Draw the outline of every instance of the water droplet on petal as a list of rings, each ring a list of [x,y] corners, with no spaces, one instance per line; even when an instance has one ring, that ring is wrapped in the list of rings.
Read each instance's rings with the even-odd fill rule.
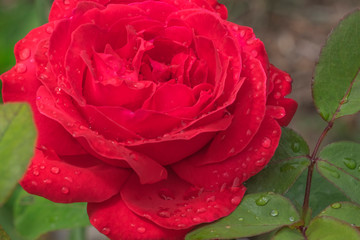
[[[262,196],[255,201],[256,205],[260,206],[264,206],[269,202],[270,198],[266,196]]]
[[[275,100],[276,99],[279,99],[281,97],[281,93],[280,92],[276,92],[274,95]]]
[[[184,224],[178,224],[177,226],[180,228],[185,228],[187,226]]]
[[[341,208],[341,204],[339,203],[335,203],[331,204],[331,207],[335,209],[337,209]]]
[[[196,223],[201,222],[201,221],[200,217],[195,217],[191,220]]]
[[[69,177],[64,177],[64,179],[71,183],[73,182],[73,179]]]
[[[30,183],[34,186],[37,186],[39,184],[37,182],[33,181]]]
[[[52,180],[48,179],[43,180],[43,182],[47,184],[53,183],[52,182]]]
[[[229,154],[233,154],[235,152],[235,148],[231,148],[229,151]]]
[[[70,0],[63,0],[64,5],[69,5],[70,4]]]
[[[69,192],[69,188],[65,187],[62,187],[61,192],[64,194],[68,194]]]
[[[204,213],[208,210],[205,208],[201,208],[197,209],[196,213]]]
[[[252,131],[251,130],[247,130],[246,135],[250,136],[252,133]]]
[[[145,233],[146,231],[147,230],[143,227],[138,227],[137,230],[137,232],[141,233]]]
[[[257,160],[255,163],[256,166],[261,167],[265,165],[266,161],[266,159],[264,158],[260,158],[262,159]]]
[[[60,169],[57,167],[52,167],[50,171],[54,174],[59,174],[60,173]]]
[[[174,200],[174,196],[173,192],[169,189],[165,188],[161,189],[160,189],[158,194],[160,198],[162,198],[164,200]]]
[[[52,26],[48,26],[46,29],[46,32],[50,34],[53,32],[53,27]]]
[[[38,170],[34,170],[33,173],[34,176],[39,176],[39,174],[40,174]]]
[[[27,70],[27,66],[26,65],[22,63],[18,63],[16,66],[16,72],[19,73],[25,73]]]
[[[239,29],[240,28],[236,25],[233,25],[232,28],[234,31],[238,31]]]
[[[207,202],[214,202],[216,198],[215,196],[211,196],[207,198],[206,201]]]
[[[277,209],[276,211],[275,209],[271,211],[270,215],[276,217],[274,216],[278,216],[279,213]]]
[[[26,48],[22,50],[19,54],[19,56],[21,60],[25,60],[29,58],[31,53],[30,49]]]
[[[111,230],[109,229],[111,228],[105,227],[101,230],[101,233],[105,235],[109,234]]]
[[[242,198],[240,196],[236,196],[231,199],[231,203],[236,206],[239,205],[240,201],[241,203]]]
[[[357,164],[355,160],[350,158],[344,158],[343,161],[344,165],[348,168],[352,170],[356,168]]]
[[[271,140],[269,138],[265,137],[263,140],[262,145],[264,148],[269,148],[271,145]]]
[[[161,210],[157,213],[158,215],[159,216],[163,218],[167,218],[171,217],[171,215],[169,211],[165,210]]]

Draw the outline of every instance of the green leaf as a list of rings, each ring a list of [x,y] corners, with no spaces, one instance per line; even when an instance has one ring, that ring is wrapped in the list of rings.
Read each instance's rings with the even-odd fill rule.
[[[300,232],[296,229],[290,229],[289,227],[285,227],[281,229],[274,235],[274,237],[270,240],[304,240],[304,238]]]
[[[301,174],[308,166],[311,162],[306,157],[309,153],[309,147],[303,138],[291,129],[287,128],[282,128],[282,135],[277,149],[269,164],[258,174],[248,180],[245,184],[248,193],[264,192],[269,191],[282,194],[286,192],[294,183]]]
[[[12,240],[31,240],[21,235],[16,231],[14,224],[13,213],[13,207],[18,195],[22,189],[18,184],[8,201],[1,207],[0,208],[0,224],[7,233]]]
[[[316,166],[317,170],[328,180],[336,186],[348,196],[349,198],[358,203],[360,203],[360,191],[354,191],[354,189],[360,189],[360,144],[352,142],[338,142],[329,145],[324,148],[319,155],[322,160],[317,161]]]
[[[32,119],[32,115],[30,107],[26,104],[14,103],[8,103],[10,104],[0,105],[0,157],[1,161],[0,170],[0,206],[4,203],[11,193],[22,176],[28,165],[29,161],[33,154],[36,135],[36,129]]]
[[[309,240],[332,240],[347,239],[351,240],[360,239],[360,231],[353,227],[349,224],[334,218],[326,216],[320,216],[322,217],[317,217],[312,220],[306,231],[306,234]]]
[[[339,190],[332,184],[321,176],[318,172],[314,171],[313,173],[311,190],[310,195],[310,206],[313,212],[312,211],[313,216],[318,214],[326,207],[332,203],[336,201],[348,201],[349,199]],[[302,208],[305,191],[307,172],[303,172],[303,173],[296,182],[285,195],[287,197],[294,203],[298,210]]]
[[[256,194],[250,194],[245,196],[240,205],[235,211],[228,216],[213,223],[197,229],[189,233],[186,237],[187,240],[193,240],[219,238],[236,238],[252,236],[262,234],[284,226],[290,225],[299,220],[299,215],[289,200],[280,195],[272,193],[258,193]]]
[[[322,211],[319,215],[320,216],[330,216],[335,218],[346,222],[351,224],[353,226],[360,227],[360,205],[350,202],[336,202],[331,205]]]
[[[14,210],[15,227],[21,234],[30,238],[34,239],[47,232],[60,229],[69,228],[74,228],[86,226],[90,225],[86,211],[86,204],[84,203],[61,204],[52,202],[44,198],[29,194],[24,191],[19,195]]]
[[[358,49],[360,45],[360,11],[358,10],[344,18],[333,31],[321,52],[318,64],[315,69],[314,80],[312,89],[315,104],[324,120],[329,121],[334,117],[337,118],[342,116],[357,113],[360,109],[360,78],[359,74],[360,66],[360,53]]]
[[[2,228],[0,224],[0,240],[10,240],[10,238],[7,234]]]

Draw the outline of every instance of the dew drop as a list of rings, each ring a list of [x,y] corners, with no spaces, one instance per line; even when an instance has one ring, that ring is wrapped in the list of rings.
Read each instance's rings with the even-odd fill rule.
[[[294,222],[295,220],[295,218],[291,216],[290,218],[289,216],[289,221]]]
[[[276,99],[279,99],[281,97],[281,93],[280,92],[276,92],[274,95],[275,100]]]
[[[45,166],[43,165],[42,164],[39,168],[43,170],[45,169]]]
[[[241,30],[240,32],[240,36],[243,37],[244,37],[246,32],[244,31],[246,30]]]
[[[137,230],[137,232],[141,233],[145,233],[146,231],[147,230],[143,227],[138,227]]]
[[[339,203],[335,203],[331,204],[331,206],[333,209],[337,209],[341,208],[341,204]]]
[[[253,57],[257,57],[258,56],[258,52],[255,50],[254,49],[251,53]]]
[[[16,66],[16,72],[19,73],[25,73],[27,70],[27,66],[26,65],[22,63],[18,63]]]
[[[37,186],[39,184],[37,182],[33,181],[30,183],[34,186]]]
[[[265,206],[269,201],[270,200],[269,197],[263,196],[262,196],[255,201],[256,205],[261,206]]]
[[[238,203],[240,203],[242,198],[240,196],[236,196],[231,199],[231,204],[235,205],[236,206],[240,204]]]
[[[354,170],[356,168],[357,164],[354,159],[348,158],[344,158],[343,161],[344,165],[348,168],[352,170]]]
[[[224,227],[227,229],[230,229],[231,227],[232,226],[228,225]]]
[[[196,213],[204,213],[208,210],[205,208],[201,208],[197,209]]]
[[[275,217],[276,216],[280,215],[279,214],[278,210],[275,210],[275,209],[271,211],[270,215]]]
[[[21,60],[25,60],[29,58],[31,53],[30,49],[26,48],[24,49],[20,52],[19,56]]]
[[[240,28],[236,25],[233,25],[232,28],[234,31],[238,31],[239,29]]]
[[[252,131],[251,130],[247,130],[246,135],[250,136],[252,133]]]
[[[166,200],[174,200],[174,196],[173,192],[169,189],[165,188],[161,189],[160,189],[158,194],[161,199]]]
[[[64,177],[65,180],[71,183],[73,182],[73,179],[69,177]]]
[[[271,145],[271,140],[269,138],[265,137],[263,140],[262,145],[264,148],[269,148]]]
[[[214,202],[216,198],[215,196],[211,196],[207,198],[206,201],[207,202]]]
[[[39,176],[39,174],[40,174],[38,170],[34,170],[33,173],[34,176]]]
[[[235,152],[235,148],[231,148],[229,151],[229,154],[233,154]]]
[[[45,179],[43,182],[46,184],[51,184],[52,182],[53,181],[49,179]]]
[[[266,161],[266,159],[264,158],[260,158],[262,159],[257,160],[255,163],[256,166],[261,167],[265,165]]]
[[[241,217],[237,219],[239,220],[237,221],[243,221],[245,219]]]
[[[50,171],[54,174],[59,174],[60,173],[60,169],[57,167],[52,167]]]
[[[292,142],[291,145],[291,149],[292,149],[294,153],[296,153],[300,151],[300,143],[296,141],[294,142]]]
[[[65,187],[62,187],[61,192],[64,194],[68,194],[69,192],[69,188]]]
[[[50,34],[53,32],[53,27],[52,26],[48,26],[46,29],[46,32]]]
[[[180,228],[185,228],[187,226],[184,224],[178,224],[177,226]]]
[[[70,0],[63,0],[64,5],[69,5],[70,4]]]
[[[191,220],[196,223],[201,222],[201,221],[200,217],[195,217]]]
[[[170,218],[171,215],[169,211],[165,210],[161,210],[156,214],[160,217],[165,218]]]
[[[106,227],[104,227],[101,231],[102,234],[106,235],[110,233],[110,228]]]

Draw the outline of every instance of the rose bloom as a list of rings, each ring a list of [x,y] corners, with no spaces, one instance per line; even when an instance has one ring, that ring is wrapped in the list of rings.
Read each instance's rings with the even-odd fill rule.
[[[226,21],[227,9],[213,0],[54,0],[48,23],[33,30],[15,46],[16,65],[1,76],[3,83],[3,97],[5,102],[24,101],[31,104],[38,132],[35,154],[21,184],[26,191],[60,203],[88,202],[88,214],[92,225],[111,239],[181,239],[197,225],[214,221],[231,213],[240,203],[246,189],[242,183],[263,169],[272,157],[280,139],[282,125],[288,125],[298,105],[292,100],[283,97],[291,92],[291,80],[288,74],[270,65],[262,42],[256,38],[251,28],[242,26]]]

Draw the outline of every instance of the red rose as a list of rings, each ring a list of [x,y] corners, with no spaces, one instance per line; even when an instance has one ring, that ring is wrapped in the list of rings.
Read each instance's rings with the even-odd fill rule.
[[[56,202],[88,202],[88,213],[92,224],[100,231],[112,239],[180,239],[196,225],[216,220],[229,214],[238,206],[245,192],[243,182],[258,172],[268,163],[278,144],[281,132],[280,125],[287,125],[294,113],[297,103],[283,97],[291,92],[291,79],[287,74],[270,65],[262,42],[255,37],[252,29],[226,21],[226,9],[214,0],[95,0],[91,1],[71,0],[54,0],[48,23],[32,31],[15,46],[16,66],[1,76],[3,83],[3,96],[5,101],[26,101],[31,104],[39,133],[36,153],[21,184],[30,193],[40,195]]]

